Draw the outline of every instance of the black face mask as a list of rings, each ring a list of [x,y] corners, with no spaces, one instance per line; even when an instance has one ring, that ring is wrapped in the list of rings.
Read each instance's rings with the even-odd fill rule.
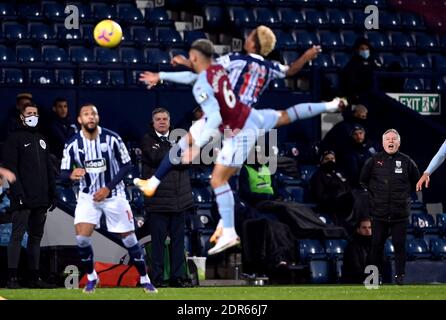
[[[336,168],[336,163],[333,161],[328,161],[328,162],[321,164],[321,167],[324,172],[331,172],[335,170]]]

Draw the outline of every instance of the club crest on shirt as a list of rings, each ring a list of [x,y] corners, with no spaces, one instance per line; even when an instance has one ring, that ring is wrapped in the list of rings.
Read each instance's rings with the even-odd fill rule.
[[[401,173],[403,172],[402,165],[401,161],[396,160],[395,163],[395,173]]]
[[[43,148],[41,149],[46,149],[46,145],[47,146],[45,141],[41,139],[39,140],[40,146]]]
[[[100,144],[101,152],[107,152],[108,148],[108,147],[107,143],[102,143]]]

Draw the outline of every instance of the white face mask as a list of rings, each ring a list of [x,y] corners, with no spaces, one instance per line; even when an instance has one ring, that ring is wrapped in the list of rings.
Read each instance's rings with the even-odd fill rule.
[[[26,125],[30,127],[34,127],[37,126],[39,118],[38,117],[33,115],[34,116],[31,116],[25,117],[24,121]]]

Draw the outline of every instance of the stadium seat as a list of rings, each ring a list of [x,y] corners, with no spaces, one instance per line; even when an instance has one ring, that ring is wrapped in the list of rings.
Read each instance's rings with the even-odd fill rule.
[[[75,5],[78,9],[80,18],[81,18],[81,22],[93,22],[94,17],[91,9],[90,6],[84,3],[76,2]],[[96,21],[98,20],[96,19],[95,19]]]
[[[316,284],[321,284],[328,283],[329,281],[329,268],[328,261],[324,260],[312,260],[309,262],[310,278],[311,283]]]
[[[369,5],[374,5],[378,7],[380,9],[385,9],[387,6],[387,0],[361,0],[361,4],[365,7]]]
[[[209,241],[209,240],[212,235],[214,231],[213,229],[202,229],[192,234],[197,239],[193,242],[196,244],[191,246],[196,249],[192,251],[195,251],[194,255],[203,257],[207,257],[208,255],[208,251],[212,246],[212,245]]]
[[[299,260],[303,262],[313,260],[323,260],[327,259],[327,254],[326,256],[325,250],[323,246],[319,240],[307,239],[301,239],[303,240],[298,240],[299,244],[299,255],[300,259]]]
[[[343,239],[328,239],[324,241],[325,251],[329,259],[342,259],[343,257],[344,252],[345,248],[347,245],[347,241]]]
[[[343,8],[354,8],[361,7],[362,5],[362,1],[360,0],[339,0],[339,6]]]
[[[117,18],[125,22],[135,24],[142,23],[144,22],[144,18],[141,12],[135,5],[136,4],[128,3],[118,3],[117,6]]]
[[[36,85],[51,85],[56,83],[55,79],[54,70],[50,69],[51,70],[43,69],[30,69],[29,72],[29,80],[31,84]]]
[[[270,4],[270,0],[244,0],[247,5],[253,7],[265,6],[269,6]]]
[[[73,85],[75,84],[75,80],[74,71],[70,69],[62,69],[58,70],[55,70],[56,77],[57,81],[57,84],[64,86],[68,86]]]
[[[3,21],[8,20],[13,20],[17,19],[15,10],[12,4],[10,3],[2,3],[4,2],[0,3],[0,17]]]
[[[406,34],[401,32],[391,32],[390,35],[392,43],[393,49],[402,50],[412,50],[416,47],[415,46],[414,42],[410,34]]]
[[[316,58],[309,62],[310,65],[316,67],[325,68],[329,68],[333,67],[333,60],[331,55],[327,54],[319,54]]]
[[[16,22],[8,22],[8,21],[3,23],[3,34],[6,39],[14,41],[25,39],[27,39],[28,35],[26,27]]]
[[[387,68],[393,64],[398,63],[401,67],[401,68],[405,69],[409,66],[407,66],[407,62],[404,56],[393,54],[382,54],[381,57],[382,63],[383,61],[383,66]]]
[[[391,239],[387,239],[385,243],[384,250],[385,256],[390,259],[393,259],[394,257],[394,247],[392,242]]]
[[[424,90],[424,85],[422,79],[420,79],[408,78],[410,79],[406,79],[404,86],[404,90],[408,92],[419,92]]]
[[[94,25],[86,24],[82,24],[80,27],[83,40],[84,40],[88,43],[94,43]]]
[[[436,225],[438,229],[439,234],[443,236],[443,238],[446,234],[446,213],[438,213],[436,216]]]
[[[16,62],[16,57],[15,53],[13,49],[4,45],[0,45],[0,61],[5,62]]]
[[[309,182],[312,176],[317,169],[317,166],[315,165],[300,165],[299,167],[301,175],[301,179],[306,183],[310,183]]]
[[[120,50],[121,60],[123,63],[130,64],[142,64],[145,62],[145,58],[143,53],[142,51],[135,48],[127,47],[120,47],[119,50]]]
[[[120,56],[118,50],[119,49],[114,49],[99,47],[95,47],[94,50],[96,61],[101,64],[117,63],[121,62]]]
[[[435,71],[446,71],[446,56],[438,54],[433,54],[432,57],[432,66]]]
[[[229,19],[232,24],[237,28],[243,28],[256,27],[257,24],[254,15],[253,11],[249,10],[242,7],[229,7],[228,10]]]
[[[189,58],[189,55],[187,51],[182,49],[174,48],[170,50],[169,49],[169,54],[172,58],[178,55],[181,55],[187,58]]]
[[[206,26],[206,27],[211,29],[212,30],[222,28],[224,28],[224,20],[225,14],[222,7],[216,6],[208,6],[204,8],[204,18]]]
[[[446,85],[445,81],[441,78],[437,78],[431,79],[426,78],[425,80],[424,78],[424,87],[425,91],[433,92],[434,93],[439,93],[437,92],[442,91],[446,90]]]
[[[381,11],[379,15],[379,25],[384,27],[383,30],[397,30],[401,28],[401,21],[400,16],[396,13],[392,13],[384,11]]]
[[[344,45],[347,49],[352,48],[356,40],[360,35],[354,31],[343,31],[341,32],[341,36]]]
[[[431,252],[434,259],[436,259],[441,260],[446,259],[446,239],[439,238],[435,238],[430,240],[430,252]]]
[[[416,33],[415,35],[416,45],[417,49],[428,52],[434,52],[438,51],[438,42],[436,36],[431,34],[423,33]]]
[[[277,32],[276,35],[277,40],[276,44],[276,48],[280,50],[295,50],[297,46],[296,40],[294,38],[290,33],[286,32]]]
[[[328,10],[328,17],[331,27],[338,28],[342,28],[346,27],[351,26],[353,25],[353,21],[351,17],[348,12],[339,10],[340,9],[332,9]]]
[[[137,188],[133,187],[134,188],[131,188],[129,203],[137,208],[143,208],[144,204],[144,196],[141,191]],[[116,72],[115,70],[114,72]]]
[[[365,22],[367,17],[367,13],[366,15],[363,10],[351,10],[350,13],[352,17],[353,21],[353,25],[356,26],[354,27],[360,30],[364,30],[365,28]]]
[[[429,251],[428,246],[424,240],[422,239],[412,238],[414,239],[408,239],[406,243],[407,260],[408,259],[409,260],[428,259],[432,257],[432,255]]]
[[[431,64],[430,60],[428,56],[424,56],[413,54],[407,54],[408,68],[414,71],[430,71],[431,69]]]
[[[91,6],[93,10],[93,16],[94,18],[99,20],[108,19],[115,19],[117,15],[116,10],[116,8],[112,5],[104,3],[91,3]]]
[[[172,28],[158,28],[158,39],[160,44],[166,46],[172,47],[172,46],[176,47],[180,47],[184,45],[183,40],[180,35],[179,32]]]
[[[40,8],[40,4],[19,4],[17,8],[17,12],[19,16],[29,21],[36,20],[41,20],[42,18],[42,13]]]
[[[192,188],[192,193],[194,200],[194,202],[197,206],[201,208],[205,207],[206,208],[210,208],[212,205],[212,195],[210,191],[206,188],[202,187],[204,188]]]
[[[140,26],[136,26],[131,28],[131,31],[133,35],[133,39],[138,45],[147,46],[154,46],[158,45],[158,43],[155,30]]]
[[[43,61],[47,63],[65,63],[69,61],[68,56],[65,50],[56,46],[42,46],[42,51]]]
[[[147,60],[145,61],[149,64],[159,65],[160,64],[170,64],[170,60],[171,60],[169,53],[158,48],[154,48],[152,49],[146,49],[146,54]]]
[[[297,59],[300,57],[296,51],[281,51],[281,56],[284,63],[284,64],[289,65]]]
[[[341,49],[343,46],[342,40],[339,33],[336,32],[322,31],[320,32],[319,33],[320,43],[323,49],[332,49],[336,50],[337,49]]]
[[[257,24],[266,25],[270,27],[278,27],[280,24],[280,19],[277,13],[277,12],[267,8],[262,7],[258,7],[254,9],[254,14]]]
[[[339,4],[339,0],[318,0],[318,5],[322,7],[337,7]]]
[[[377,32],[373,31],[369,31],[366,35],[372,47],[378,51],[388,50],[391,49],[391,44],[388,35],[385,33]]]
[[[95,62],[93,51],[90,49],[78,46],[73,46],[69,48],[69,52],[70,60],[73,63],[91,63]]]
[[[17,46],[16,47],[16,51],[17,61],[21,63],[34,62],[39,62],[41,61],[41,57],[40,53],[36,49],[31,46],[27,45],[19,45]]]
[[[147,22],[151,25],[160,26],[165,26],[172,25],[173,23],[168,14],[165,8],[161,7],[156,7],[154,8],[146,8],[145,11],[145,18]]]
[[[299,186],[289,186],[285,187],[286,192],[290,195],[292,200],[295,202],[303,203],[304,201],[304,188]]]
[[[280,18],[282,25],[288,28],[297,28],[305,26],[305,21],[304,17],[300,11],[297,11],[290,8],[281,8],[279,9],[278,10],[278,14]]]
[[[425,27],[423,18],[419,15],[412,13],[404,12],[400,14],[401,18],[401,24],[403,28],[407,30],[407,29],[411,30],[415,29],[416,30],[424,29]]]
[[[191,221],[191,227],[192,231],[199,229],[213,229],[216,227],[216,223],[212,217],[210,210],[207,210],[199,209],[196,214],[190,215]]]
[[[45,18],[51,21],[56,22],[64,21],[67,15],[65,13],[65,6],[62,4],[54,2],[50,2],[52,3],[42,3],[43,15]]]
[[[314,10],[312,9],[307,9],[309,10],[305,10],[305,19],[308,26],[316,28],[327,28],[329,24],[328,19],[328,17],[325,11]]]
[[[295,37],[297,44],[298,49],[306,50],[314,45],[319,45],[320,43],[316,33],[312,32],[300,31],[295,30],[297,31],[293,31],[293,36]]]
[[[40,23],[30,23],[28,27],[28,34],[30,39],[37,40],[41,42],[54,39],[55,37],[54,29],[48,25]]]
[[[90,70],[82,70],[81,73],[82,84],[86,86],[102,86],[106,84],[106,78],[103,72],[102,71]]]
[[[61,185],[56,185],[56,193],[57,195],[58,205],[62,207],[63,208],[68,208],[74,212],[74,210],[76,206],[77,201],[76,196],[72,188],[63,186]]]
[[[60,40],[65,40],[68,42],[73,44],[75,42],[80,43],[82,39],[81,29],[68,29],[63,25],[65,24],[59,24],[56,26],[57,38]]]
[[[5,84],[20,84],[24,83],[24,77],[22,71],[19,69],[12,69],[7,68],[9,69],[3,69],[3,75],[4,73],[3,80]]]
[[[191,30],[189,31],[184,31],[184,41],[188,47],[196,40],[201,39],[207,38],[206,34],[201,30]]]
[[[333,54],[334,62],[334,66],[341,69],[345,67],[345,66],[349,61],[351,57],[349,56],[351,55],[341,52],[337,52]]]
[[[415,234],[422,235],[428,232],[436,232],[437,230],[434,219],[430,214],[424,213],[412,213],[411,216],[411,226],[413,227]]]
[[[275,79],[271,81],[268,87],[269,90],[279,90],[277,91],[285,90],[289,90],[289,89],[286,84],[284,79]]]

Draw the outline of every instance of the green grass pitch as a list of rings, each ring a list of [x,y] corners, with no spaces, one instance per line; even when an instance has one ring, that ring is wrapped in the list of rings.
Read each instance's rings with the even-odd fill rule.
[[[446,285],[409,285],[401,286],[385,285],[377,289],[367,289],[363,286],[351,286],[329,285],[320,286],[312,285],[300,286],[273,286],[251,287],[218,287],[174,288],[161,288],[157,294],[146,294],[139,288],[98,288],[94,294],[83,294],[81,290],[53,289],[49,290],[27,289],[14,290],[0,289],[0,296],[5,299],[36,300],[277,300],[378,300],[446,300]]]

